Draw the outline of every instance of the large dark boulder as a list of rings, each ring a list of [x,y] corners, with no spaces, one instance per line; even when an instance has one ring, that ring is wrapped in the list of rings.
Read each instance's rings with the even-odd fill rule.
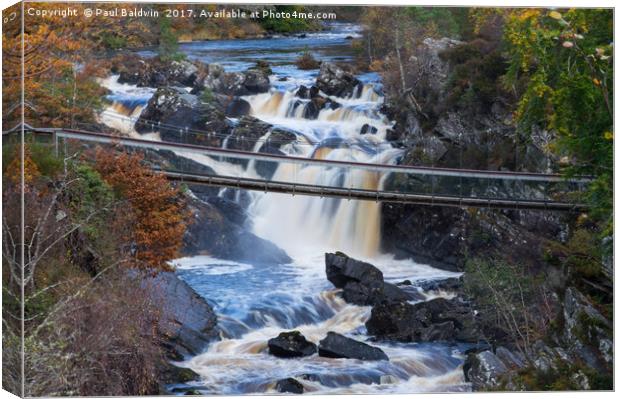
[[[385,302],[373,307],[370,319],[365,323],[368,333],[382,339],[391,339],[404,342],[431,342],[435,341],[466,342],[476,343],[483,339],[477,326],[473,310],[466,304],[457,299],[448,300],[441,298],[419,303],[414,305],[404,302]]]
[[[170,88],[161,88],[156,91],[141,114],[135,125],[135,130],[140,133],[159,132],[163,141],[220,146],[221,138],[227,134],[230,128],[225,115],[217,105],[202,102],[197,96],[188,93],[182,88],[168,87]]]
[[[380,349],[333,332],[328,332],[327,336],[319,342],[319,356],[334,358],[344,358],[364,360],[372,360],[376,361],[381,360],[389,360],[388,356]]]
[[[327,279],[338,288],[343,288],[349,282],[358,282],[367,285],[378,281],[383,282],[383,275],[381,271],[371,264],[353,259],[349,257],[345,254],[340,252],[334,253],[325,253],[325,259]]]
[[[341,68],[333,63],[323,62],[320,69],[318,77],[317,76],[316,86],[327,95],[331,95],[339,97],[350,97],[357,91],[362,84],[353,74],[345,71]]]
[[[290,332],[284,332],[279,334],[278,337],[270,339],[268,342],[269,353],[275,356],[284,358],[301,357],[309,356],[317,352],[317,347],[314,343],[307,341],[305,337],[298,331],[292,331]]]
[[[217,317],[211,306],[186,283],[171,272],[160,272],[159,274],[143,277],[143,284],[151,294],[154,302],[158,304],[161,310],[161,316],[158,324],[158,328],[163,344],[171,358],[179,360],[186,356],[198,355],[209,343],[218,338]]]
[[[246,100],[239,98],[234,98],[226,108],[226,115],[229,117],[233,117],[235,118],[244,116],[249,114],[251,110],[251,106]]]
[[[375,305],[384,302],[399,302],[414,299],[412,295],[392,284],[384,282],[382,272],[377,268],[371,264],[353,259],[340,252],[334,253],[326,253],[325,257],[327,278],[331,282],[338,288],[343,288],[342,296],[346,302],[364,306]]]
[[[304,387],[300,382],[293,378],[288,378],[277,381],[276,386],[276,390],[281,393],[285,393],[302,394],[304,391]]]
[[[245,151],[253,151],[257,145],[257,144],[262,146],[261,138],[267,134],[273,126],[256,118],[251,116],[242,116],[232,131],[227,141],[226,148]]]

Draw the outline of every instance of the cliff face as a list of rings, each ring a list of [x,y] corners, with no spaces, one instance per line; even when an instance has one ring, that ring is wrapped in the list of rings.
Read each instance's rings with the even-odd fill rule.
[[[459,293],[475,310],[477,324],[489,347],[470,351],[464,366],[465,379],[477,390],[607,389],[611,387],[611,324],[607,307],[611,300],[611,281],[593,270],[605,269],[605,258],[592,260],[590,272],[581,263],[569,261],[576,248],[581,248],[579,233],[589,229],[586,215],[532,211],[448,208],[384,203],[382,207],[382,245],[384,250],[444,269],[464,272],[464,290]],[[396,123],[388,136],[395,146],[406,150],[401,164],[488,170],[504,170],[546,173],[558,171],[558,161],[547,147],[554,139],[553,133],[538,129],[521,132],[512,117],[516,102],[496,85],[500,75],[490,67],[496,61],[493,51],[476,42],[462,43],[447,39],[437,40],[427,39],[422,42],[413,61],[422,73],[418,86],[403,92],[387,92],[385,111]],[[524,286],[513,278],[522,279],[532,295],[514,322],[496,322],[501,313],[518,305],[518,294],[510,300],[510,286],[520,291]],[[386,186],[404,184],[395,178],[386,180]],[[584,234],[598,246],[593,230]],[[472,61],[471,51],[481,61]],[[539,326],[532,329],[532,320]],[[491,298],[497,294],[505,299]]]
[[[501,92],[493,96],[485,106],[479,106],[487,101],[479,94],[472,100],[460,92],[455,80],[463,72],[465,55],[460,54],[471,50],[472,44],[444,38],[439,40],[429,38],[422,42],[414,59],[415,69],[421,73],[420,84],[403,93],[387,93],[386,113],[396,122],[389,136],[395,146],[406,149],[401,164],[488,170],[512,170],[538,172],[552,172],[556,161],[545,146],[552,134],[544,131],[535,131],[526,139],[518,131],[512,118],[512,110]],[[560,214],[519,211],[466,210],[455,208],[437,208],[387,203],[382,206],[383,245],[386,250],[453,270],[462,270],[465,259],[479,254],[496,252],[514,258],[527,259],[534,263],[540,254],[539,245],[546,240],[565,240],[568,227]],[[487,79],[486,86],[493,87],[499,75]],[[387,185],[400,183],[388,180]],[[472,79],[473,85],[483,86]]]

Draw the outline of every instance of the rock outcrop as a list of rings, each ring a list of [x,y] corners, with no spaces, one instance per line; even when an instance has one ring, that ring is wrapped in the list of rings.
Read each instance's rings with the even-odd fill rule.
[[[330,96],[345,97],[350,97],[359,90],[362,84],[353,74],[345,71],[335,64],[327,62],[323,62],[319,71],[319,74],[317,78],[316,85],[321,91]]]
[[[160,306],[161,312],[158,328],[164,346],[167,350],[170,357],[176,360],[180,360],[184,357],[199,354],[209,343],[218,338],[217,317],[211,306],[186,283],[171,272],[160,272],[160,273],[143,278],[142,283],[152,295],[152,300]]]
[[[207,66],[199,62],[195,61],[182,60],[162,61],[158,57],[148,58],[143,58],[133,55],[127,55],[114,60],[112,65],[111,72],[119,74],[119,83],[133,84],[142,87],[151,87],[155,88],[172,86],[191,87],[193,86],[201,74],[203,74]]]
[[[146,133],[154,131],[159,132],[163,141],[176,142],[205,145],[220,146],[223,137],[225,137],[230,128],[225,115],[218,105],[202,102],[196,95],[188,94],[186,90],[176,87],[158,88],[135,124],[135,130],[140,133]]]
[[[267,92],[270,87],[268,70],[261,68],[252,68],[242,72],[226,72],[222,66],[218,64],[210,64],[205,76],[198,80],[194,86],[194,92],[199,92],[205,90],[209,90],[213,92],[231,96],[242,96]]]
[[[187,256],[198,255],[202,253],[206,253],[219,258],[239,261],[276,264],[288,264],[293,260],[281,249],[271,242],[261,238],[248,231],[245,227],[228,218],[215,206],[195,198],[188,197],[188,202],[192,216],[192,222],[188,227],[184,240],[184,246],[183,253]]]
[[[405,342],[433,342],[437,341],[478,343],[482,338],[477,326],[473,310],[468,305],[457,298],[450,300],[438,298],[413,305],[406,302],[382,303],[373,307],[370,317],[366,323],[368,333],[380,339],[387,339]]]

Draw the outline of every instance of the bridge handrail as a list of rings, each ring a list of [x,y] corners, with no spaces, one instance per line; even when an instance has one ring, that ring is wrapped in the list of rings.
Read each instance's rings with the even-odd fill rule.
[[[520,180],[553,182],[588,183],[593,179],[588,176],[580,176],[568,178],[559,174],[549,174],[529,172],[499,171],[420,166],[378,164],[332,160],[316,159],[254,152],[191,144],[147,140],[130,137],[118,136],[76,129],[58,128],[34,128],[30,127],[25,130],[55,135],[61,137],[78,139],[83,138],[106,143],[122,142],[131,143],[142,147],[195,152],[202,153],[208,152],[220,155],[246,159],[321,165],[332,167],[353,167],[367,170],[457,177],[469,177],[489,179]],[[4,136],[10,132],[3,132]]]

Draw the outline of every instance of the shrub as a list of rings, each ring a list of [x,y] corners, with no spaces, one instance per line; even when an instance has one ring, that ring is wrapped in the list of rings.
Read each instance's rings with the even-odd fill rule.
[[[302,55],[298,57],[295,63],[299,69],[304,70],[318,69],[320,66],[320,62],[315,59],[307,48],[302,54]]]

